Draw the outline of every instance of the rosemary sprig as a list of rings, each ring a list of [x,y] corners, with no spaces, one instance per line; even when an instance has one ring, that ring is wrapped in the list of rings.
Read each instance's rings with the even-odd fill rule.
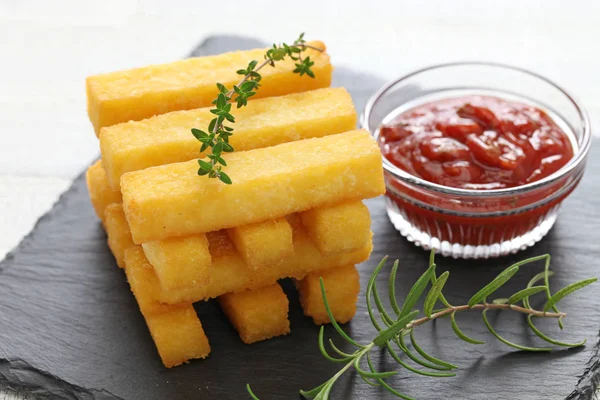
[[[233,102],[235,102],[238,109],[247,105],[248,99],[255,95],[260,86],[262,77],[259,71],[267,65],[274,67],[276,62],[289,58],[295,61],[295,68],[293,72],[301,76],[306,75],[314,79],[314,73],[311,68],[315,64],[309,56],[303,57],[303,52],[309,48],[320,52],[324,50],[307,44],[303,33],[290,45],[283,43],[279,45],[275,44],[264,54],[264,60],[259,64],[257,60],[250,61],[246,69],[239,69],[236,73],[243,76],[238,84],[229,89],[220,83],[216,84],[219,92],[218,97],[211,103],[216,106],[209,111],[216,116],[210,123],[206,131],[194,128],[190,130],[195,138],[202,143],[200,154],[210,148],[211,152],[207,156],[208,160],[198,159],[199,166],[198,175],[202,176],[206,175],[210,178],[217,178],[225,184],[231,184],[233,180],[222,170],[227,164],[222,155],[225,153],[235,151],[229,142],[235,128],[230,125],[225,125],[226,122],[233,125],[235,118],[231,111]]]
[[[444,317],[449,316],[453,330],[459,339],[471,344],[483,344],[483,341],[471,338],[461,331],[456,321],[456,314],[465,311],[480,311],[485,325],[492,335],[504,344],[523,351],[551,351],[553,347],[530,347],[514,343],[501,336],[494,328],[487,317],[487,312],[491,310],[510,310],[527,316],[527,322],[533,333],[543,340],[555,346],[569,348],[583,346],[586,342],[569,343],[558,341],[541,332],[533,323],[534,318],[553,318],[558,320],[562,330],[562,320],[567,314],[556,309],[556,304],[566,296],[592,283],[597,282],[597,278],[586,279],[569,285],[552,295],[548,285],[549,279],[553,274],[549,269],[550,255],[545,255],[529,258],[513,264],[502,272],[493,280],[472,296],[467,304],[455,306],[448,302],[442,292],[449,275],[448,271],[437,277],[435,270],[434,254],[432,250],[429,267],[411,288],[401,307],[397,303],[394,287],[398,264],[398,260],[393,265],[389,282],[390,303],[395,316],[390,315],[382,303],[375,283],[378,275],[386,264],[386,256],[375,269],[366,287],[366,299],[369,316],[377,334],[369,344],[360,344],[345,333],[336,322],[328,303],[323,280],[320,280],[322,296],[326,310],[332,325],[339,335],[355,348],[354,352],[348,353],[341,351],[330,338],[329,343],[336,355],[332,356],[326,349],[324,337],[324,326],[319,331],[318,346],[323,356],[330,361],[343,364],[342,368],[332,377],[317,387],[308,391],[301,390],[300,394],[308,399],[327,400],[334,384],[347,370],[354,369],[363,380],[372,386],[380,386],[400,398],[406,400],[415,400],[391,387],[384,379],[397,374],[398,371],[377,371],[370,359],[370,352],[377,348],[384,349],[403,369],[422,375],[436,377],[452,377],[457,366],[430,355],[418,345],[415,334],[416,328],[428,322]],[[526,287],[507,298],[498,298],[490,302],[486,299],[513,277],[518,271],[520,267],[539,260],[546,260],[545,269],[530,280]],[[546,294],[546,303],[541,310],[534,309],[530,303],[530,297],[540,293]],[[425,297],[423,316],[419,317],[420,312],[414,308],[430,282],[431,286]],[[405,356],[426,369],[414,368],[407,364],[401,355]],[[248,384],[247,391],[254,400],[259,400]],[[441,303],[445,307],[433,310],[437,302]],[[405,341],[405,335],[410,337],[410,348]],[[362,364],[366,359],[367,370]],[[379,315],[378,320],[374,307]]]

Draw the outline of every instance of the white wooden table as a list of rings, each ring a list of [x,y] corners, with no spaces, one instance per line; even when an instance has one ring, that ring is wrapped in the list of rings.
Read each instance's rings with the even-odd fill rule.
[[[572,91],[586,106],[596,127],[600,126],[600,0],[505,0],[501,1],[447,0],[336,1],[306,0],[288,5],[279,0],[226,1],[169,0],[111,0],[95,1],[73,0],[0,0],[0,227],[0,258],[13,248],[79,172],[98,155],[98,144],[86,115],[84,79],[91,74],[174,60],[184,56],[207,35],[218,33],[249,34],[266,41],[292,40],[304,30],[309,38],[323,39],[327,44],[334,64],[351,66],[389,79],[424,65],[454,60],[477,59],[511,63],[534,70],[553,79]],[[23,398],[0,393],[0,400]]]

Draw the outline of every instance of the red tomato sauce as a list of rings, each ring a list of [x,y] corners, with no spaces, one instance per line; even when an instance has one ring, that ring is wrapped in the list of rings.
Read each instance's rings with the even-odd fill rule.
[[[537,181],[557,171],[573,158],[574,150],[569,136],[544,111],[531,105],[491,96],[473,95],[430,102],[405,111],[380,128],[379,141],[383,155],[394,165],[411,174],[427,181],[451,187],[477,190],[510,188]],[[414,227],[434,238],[456,244],[469,245],[488,245],[501,243],[527,234],[552,214],[574,186],[567,192],[544,203],[564,184],[564,180],[520,196],[476,198],[461,200],[452,196],[432,193],[392,178],[388,183],[387,196],[397,205],[399,213]],[[511,211],[526,206],[527,211],[515,213]],[[541,204],[532,208],[531,204]]]
[[[441,100],[425,104],[402,113],[389,123],[381,127],[379,138],[383,154],[393,164],[411,174],[441,185],[476,190],[515,187],[542,179],[563,167],[573,156],[573,149],[569,136],[543,111],[533,106],[492,96],[471,96]]]

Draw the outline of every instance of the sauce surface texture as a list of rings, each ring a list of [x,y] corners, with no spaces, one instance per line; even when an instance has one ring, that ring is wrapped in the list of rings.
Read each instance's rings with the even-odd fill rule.
[[[573,157],[573,148],[569,136],[543,111],[531,105],[491,96],[478,96],[451,98],[427,103],[401,113],[390,122],[381,127],[379,139],[383,155],[393,164],[405,171],[428,181],[451,187],[480,190],[514,187],[537,181],[559,170]]]

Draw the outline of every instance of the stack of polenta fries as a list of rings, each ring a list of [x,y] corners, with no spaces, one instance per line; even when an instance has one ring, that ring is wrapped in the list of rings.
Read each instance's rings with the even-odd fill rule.
[[[230,141],[236,152],[226,154],[227,172],[234,184],[229,185],[197,175],[200,144],[190,132],[191,128],[205,128],[213,117],[211,103],[217,94],[216,81],[231,87],[239,78],[235,71],[254,59],[262,59],[265,48],[179,61],[172,63],[89,77],[87,81],[88,114],[99,138],[102,159],[89,167],[86,175],[91,202],[107,233],[109,246],[119,266],[123,269],[166,368],[209,355],[210,347],[192,303],[215,297],[245,344],[289,333],[288,300],[276,280],[294,277],[304,312],[318,324],[329,322],[320,292],[319,278],[323,277],[332,312],[339,323],[348,322],[355,314],[360,281],[355,265],[369,258],[372,248],[369,211],[361,201],[384,193],[381,157],[377,144],[366,131],[355,130],[357,116],[351,98],[343,88],[330,88],[332,68],[327,52],[307,51],[314,63],[314,79],[292,73],[294,61],[286,60],[264,70],[259,91],[246,107],[235,111],[235,131]],[[312,45],[325,48],[323,43],[313,41]]]

